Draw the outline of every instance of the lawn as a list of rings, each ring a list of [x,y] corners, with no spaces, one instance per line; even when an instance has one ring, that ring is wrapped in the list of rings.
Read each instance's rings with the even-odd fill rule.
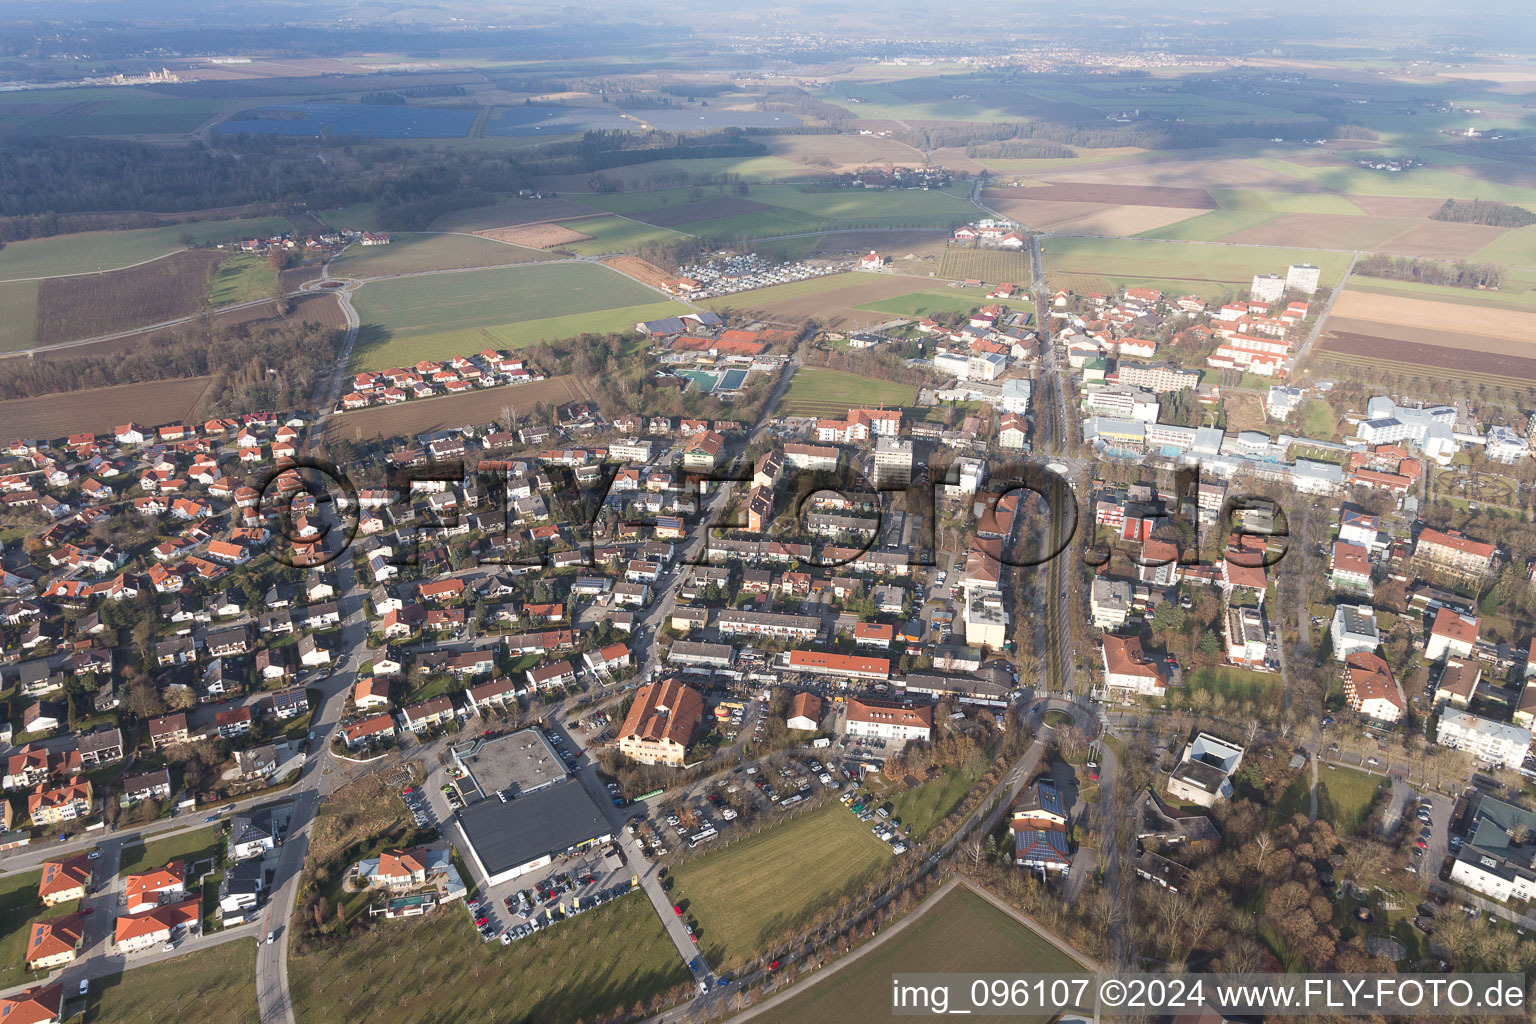
[[[41,877],[41,869],[17,874],[8,874],[0,878],[0,989],[27,982],[31,977],[24,969],[23,959],[31,926],[36,920],[61,916],[77,909],[78,902],[65,903],[51,908],[43,908],[37,896],[37,890]]]
[[[967,292],[956,289],[946,289],[942,291],[922,291],[861,305],[858,309],[909,316],[931,316],[947,313],[969,313],[985,302],[977,289]]]
[[[84,1019],[85,1024],[140,1024],[151,1021],[194,1021],[198,1024],[256,1024],[260,1020],[256,990],[256,940],[239,939],[157,964],[142,967],[92,981]]]
[[[292,231],[292,225],[281,216],[244,220],[208,221],[134,230],[70,234],[8,243],[0,251],[0,281],[98,272],[118,269],[184,249],[183,240],[188,235],[195,244],[226,243],[249,237]]]
[[[794,932],[815,915],[865,885],[893,857],[888,846],[873,836],[844,806],[834,803],[690,860],[674,870],[672,898],[698,921],[701,945],[714,965],[737,965],[755,955],[771,952],[767,947]]]
[[[0,282],[0,351],[10,351],[31,346],[36,336],[39,283],[35,281]]]
[[[1378,792],[1389,785],[1387,778],[1344,767],[1324,768],[1319,774],[1319,817],[1330,822],[1339,835],[1353,834],[1364,820]]]
[[[496,1021],[502,1024],[570,1024],[578,1020],[592,1021],[651,999],[690,980],[686,969],[644,895],[635,893],[506,946],[481,942],[461,908],[447,907],[424,918],[377,922],[361,936],[337,946],[290,958],[289,970],[295,1015],[304,1024],[387,1019],[396,1024],[447,1021]]]
[[[1303,434],[1307,437],[1328,440],[1333,439],[1337,422],[1335,414],[1329,403],[1321,399],[1309,399],[1304,407],[1301,423]]]
[[[601,334],[632,331],[636,322],[679,315],[687,309],[669,300],[654,303],[435,333],[373,340],[361,339],[354,351],[351,366],[353,371],[413,364],[422,359],[445,360],[455,356],[474,353],[486,348],[518,349],[543,341],[574,337],[587,333]]]
[[[219,265],[209,284],[207,300],[210,307],[216,308],[269,297],[277,292],[277,273],[262,256],[250,253],[237,253]]]
[[[179,857],[190,864],[216,857],[223,842],[220,825],[214,825],[159,840],[126,846],[120,852],[119,875],[158,868]]]
[[[850,408],[884,406],[908,406],[915,400],[916,390],[909,385],[866,378],[850,373],[813,367],[801,367],[795,373],[781,406],[781,415],[820,415]]]
[[[1032,930],[968,890],[959,888],[943,896],[939,903],[868,955],[828,974],[794,998],[758,1016],[762,1024],[839,1024],[853,1016],[887,1017],[893,977],[903,972],[930,973],[1080,973],[1084,968]],[[1051,1015],[1011,1017],[1023,1021],[1048,1021]]]
[[[667,228],[654,226],[620,216],[585,218],[560,225],[571,230],[592,236],[590,240],[567,243],[558,247],[584,255],[605,255],[634,251],[648,244],[664,243],[685,237],[682,233]]]
[[[383,246],[363,246],[354,244],[331,263],[333,274],[340,277],[370,278],[437,270],[454,270],[541,261],[552,258],[541,251],[468,234],[420,234],[392,234],[393,242]]]
[[[656,302],[655,292],[617,272],[596,264],[537,265],[395,279],[367,284],[358,289],[353,300],[362,323],[382,326],[392,337],[441,333],[446,324],[458,329],[499,325]]]
[[[1227,666],[1190,669],[1185,676],[1186,691],[1191,695],[1198,690],[1206,690],[1213,694],[1220,694],[1230,700],[1254,700],[1266,703],[1280,699],[1281,678],[1279,674],[1258,672]]]
[[[965,798],[977,778],[959,769],[951,769],[940,776],[888,798],[893,806],[892,817],[900,818],[904,826],[910,826],[912,839],[920,839],[957,807]]]

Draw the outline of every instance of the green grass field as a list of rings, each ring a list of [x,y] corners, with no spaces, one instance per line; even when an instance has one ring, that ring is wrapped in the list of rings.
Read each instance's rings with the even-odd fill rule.
[[[875,837],[841,804],[832,804],[695,858],[674,869],[672,898],[699,922],[701,946],[713,964],[734,965],[771,950],[764,948],[846,893],[855,892],[892,858],[889,847]]]
[[[1472,256],[1473,261],[1492,262],[1526,268],[1536,268],[1536,224],[1525,227],[1511,230],[1488,245],[1474,252]]]
[[[1303,213],[1363,216],[1365,212],[1344,196],[1321,192],[1286,192],[1267,190],[1228,190],[1214,189],[1209,192],[1223,210],[1252,210],[1279,213]]]
[[[753,186],[746,199],[772,207],[730,216],[684,224],[687,233],[715,240],[731,241],[741,237],[749,238],[848,228],[883,227],[946,227],[966,221],[975,211],[963,197],[970,187],[957,185],[955,190],[913,190],[890,192],[855,189],[822,190],[780,183]],[[690,189],[669,189],[572,198],[584,204],[619,214],[634,215],[665,207],[672,208],[690,205]],[[703,200],[720,199],[720,191],[705,189]],[[569,226],[590,234],[586,220]]]
[[[858,309],[909,316],[930,316],[943,313],[968,313],[988,301],[982,297],[981,291],[973,288],[969,291],[950,289],[918,292],[861,305]],[[1015,308],[1014,303],[1018,300],[1009,300],[1010,308]]]
[[[584,255],[604,255],[634,251],[647,244],[663,243],[685,237],[682,233],[666,228],[654,226],[619,216],[580,219],[562,224],[568,229],[593,236],[590,240],[570,243],[558,247]]]
[[[37,896],[37,890],[41,877],[41,869],[0,877],[0,988],[26,983],[32,977],[24,968],[23,960],[31,925],[38,920],[59,916],[74,911],[78,906],[78,901],[62,904],[52,908],[43,908]]]
[[[17,98],[0,104],[0,132],[31,136],[168,135],[189,133],[232,104],[230,98],[204,97],[169,97],[128,87],[109,89],[99,88],[18,92],[9,95]]]
[[[317,216],[328,225],[335,228],[377,231],[383,229],[372,203],[356,203],[351,205],[318,212]]]
[[[179,858],[191,863],[214,857],[222,841],[218,824],[209,827],[149,842],[123,847],[120,857],[119,874],[135,873],[158,868],[172,860]]]
[[[893,407],[910,405],[916,399],[916,389],[909,385],[861,377],[855,374],[815,367],[802,367],[796,371],[779,410],[780,414],[808,416],[840,415],[850,408],[884,406]]]
[[[949,245],[944,251],[937,273],[939,277],[954,280],[980,280],[988,284],[1012,283],[1025,288],[1031,283],[1031,259],[1027,252],[1015,252],[998,249],[972,249]]]
[[[962,887],[944,895],[936,905],[868,955],[828,973],[804,992],[758,1016],[764,1024],[843,1024],[853,1013],[866,1012],[872,1017],[886,1017],[890,1005],[892,976],[904,972],[1029,973],[1076,973],[1084,968],[1036,932]],[[1010,1017],[1022,1021],[1048,1021],[1051,1015]]]
[[[443,326],[452,324],[458,330],[578,314],[582,312],[656,303],[656,293],[619,273],[592,263],[565,263],[402,278],[365,284],[355,292],[354,303],[362,323],[383,326],[393,337],[440,333]]]
[[[951,770],[912,789],[903,791],[889,798],[893,806],[892,816],[901,819],[904,826],[911,826],[911,837],[919,840],[962,802],[976,778],[958,769]]]
[[[1364,195],[1496,200],[1531,207],[1536,204],[1536,189],[1504,184],[1431,167],[1415,168],[1403,173],[1380,172],[1351,165],[1304,165],[1277,158],[1258,157],[1251,161],[1259,166],[1338,193]]]
[[[90,273],[122,268],[182,250],[182,239],[188,235],[195,244],[215,244],[291,231],[293,226],[281,216],[245,220],[208,221],[134,230],[82,233],[8,243],[0,251],[0,281]]]
[[[1319,773],[1319,817],[1332,823],[1337,833],[1341,835],[1353,834],[1365,818],[1378,791],[1388,786],[1388,779],[1345,767],[1324,768]]]
[[[37,315],[39,282],[33,281],[0,282],[0,351],[9,351],[29,347],[35,339],[37,330]]]
[[[1303,434],[1308,437],[1326,440],[1333,440],[1338,419],[1329,403],[1322,399],[1309,399],[1304,407],[1301,423]]]
[[[384,339],[376,342],[360,339],[354,350],[350,368],[355,371],[412,364],[423,359],[444,360],[458,355],[471,354],[486,348],[518,349],[543,341],[575,337],[585,333],[603,334],[630,331],[636,322],[679,315],[686,308],[675,303],[663,301],[654,303],[428,334]]]
[[[256,990],[256,940],[238,939],[188,955],[92,981],[84,1019],[85,1024],[139,1024],[143,1022],[180,1020],[205,1024],[256,1024],[260,1020]],[[75,996],[72,982],[65,997]]]
[[[237,253],[226,260],[217,268],[209,284],[208,302],[211,307],[216,308],[272,296],[277,290],[277,272],[268,265],[264,257],[250,253]]]
[[[1281,684],[1280,674],[1251,671],[1230,666],[1216,666],[1193,669],[1185,674],[1185,688],[1187,695],[1199,690],[1205,690],[1213,694],[1220,694],[1229,700],[1249,700],[1264,703],[1279,699]]]
[[[592,1021],[643,1002],[689,980],[688,972],[644,895],[632,894],[507,946],[481,942],[460,908],[449,906],[423,918],[378,922],[363,935],[332,948],[290,958],[289,970],[295,1015],[302,1024],[387,1019],[395,1024],[422,1024],[445,1021],[495,1021],[517,1024]]]
[[[382,246],[363,246],[354,244],[332,262],[333,275],[366,278],[439,270],[452,270],[542,261],[552,257],[539,250],[500,242],[474,235],[458,234],[394,234],[392,243]]]
[[[1458,304],[1529,312],[1536,309],[1536,271],[1511,269],[1503,273],[1499,291],[1488,291],[1368,277],[1357,274],[1350,278],[1349,289],[1423,299],[1453,302]]]
[[[1213,210],[1166,226],[1135,234],[1134,238],[1173,239],[1196,241],[1213,241],[1242,230],[1260,225],[1281,215],[1277,212],[1260,208]]]
[[[1338,284],[1349,264],[1348,254],[1297,249],[1211,244],[1144,239],[1073,238],[1057,236],[1044,241],[1046,269],[1054,285],[1054,275],[1076,273],[1115,277],[1226,283],[1246,287],[1255,273],[1283,272],[1289,264],[1311,263],[1321,267],[1321,282],[1325,287]]]

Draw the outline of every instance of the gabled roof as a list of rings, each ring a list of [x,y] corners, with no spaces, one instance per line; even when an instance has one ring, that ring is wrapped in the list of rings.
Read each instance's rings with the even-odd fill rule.
[[[91,864],[87,856],[83,854],[60,861],[49,861],[44,863],[38,891],[40,899],[56,893],[89,886],[92,877]]]

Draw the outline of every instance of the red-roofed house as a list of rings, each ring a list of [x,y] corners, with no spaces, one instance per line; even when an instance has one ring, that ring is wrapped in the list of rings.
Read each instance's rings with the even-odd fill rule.
[[[155,909],[170,896],[179,896],[185,892],[185,863],[178,859],[170,862],[163,867],[143,874],[130,875],[125,878],[125,889],[124,904],[129,914],[139,914]]]
[[[1463,615],[1443,606],[1438,611],[1425,647],[1425,659],[1431,661],[1436,661],[1448,655],[1458,657],[1469,657],[1479,635],[1480,621],[1477,617]]]
[[[1167,681],[1160,668],[1144,653],[1139,638],[1104,634],[1103,639],[1102,656],[1107,688],[1128,691],[1137,695],[1160,696],[1166,692]]]
[[[1378,722],[1395,723],[1400,719],[1406,704],[1401,689],[1384,660],[1371,652],[1354,652],[1347,657],[1344,682],[1344,693],[1349,707],[1359,715]]]

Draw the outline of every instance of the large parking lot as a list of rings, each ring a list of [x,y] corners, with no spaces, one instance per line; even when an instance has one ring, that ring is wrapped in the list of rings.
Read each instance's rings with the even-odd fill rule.
[[[614,843],[563,859],[550,867],[500,884],[467,906],[482,937],[487,941],[494,939],[509,944],[609,901],[632,890],[634,875]]]

